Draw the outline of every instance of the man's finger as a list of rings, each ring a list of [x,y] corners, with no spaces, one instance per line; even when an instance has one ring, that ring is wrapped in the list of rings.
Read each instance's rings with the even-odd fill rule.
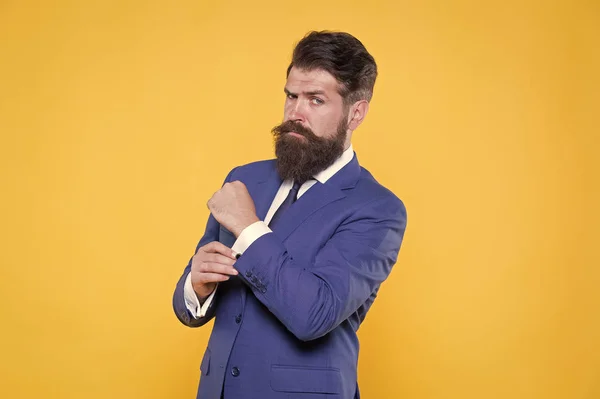
[[[238,271],[232,267],[220,263],[204,262],[198,266],[198,271],[202,273],[217,273],[227,275],[237,275]]]
[[[230,266],[233,266],[235,263],[235,259],[230,258],[232,257],[225,256],[219,253],[205,253],[204,258],[205,262],[218,263]]]
[[[199,277],[197,282],[203,284],[221,282],[229,280],[230,276],[224,274],[214,273],[201,273],[200,277]]]
[[[235,253],[232,249],[217,241],[213,241],[201,248],[204,252],[219,253],[228,257],[235,259],[236,254]]]

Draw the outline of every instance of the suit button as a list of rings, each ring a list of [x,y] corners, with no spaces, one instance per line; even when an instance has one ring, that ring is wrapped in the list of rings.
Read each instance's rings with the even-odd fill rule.
[[[252,276],[252,272],[250,271],[246,271],[245,275],[246,277],[250,277]]]
[[[231,370],[231,374],[235,377],[239,376],[240,372],[238,368],[237,367],[233,367]]]
[[[235,321],[238,325],[240,323],[242,319],[242,315],[240,314],[235,317]]]

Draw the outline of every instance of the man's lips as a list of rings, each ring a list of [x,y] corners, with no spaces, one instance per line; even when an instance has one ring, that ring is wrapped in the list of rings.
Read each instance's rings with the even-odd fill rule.
[[[295,132],[287,132],[286,134],[301,138],[304,138],[304,136]]]

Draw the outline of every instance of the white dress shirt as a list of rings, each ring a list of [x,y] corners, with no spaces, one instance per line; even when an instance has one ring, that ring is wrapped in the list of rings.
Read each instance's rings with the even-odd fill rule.
[[[246,249],[256,240],[265,234],[272,233],[268,225],[276,211],[284,201],[293,185],[293,181],[285,179],[282,183],[265,217],[264,221],[258,221],[245,228],[239,236],[232,247],[233,251],[239,254],[243,254]],[[297,198],[299,198],[311,188],[318,180],[322,185],[352,160],[354,154],[352,145],[351,144],[333,164],[321,172],[315,175],[313,179],[306,181],[300,188],[298,192]],[[199,318],[204,317],[213,299],[217,289],[214,290],[201,306],[198,298],[192,286],[190,273],[188,273],[184,286],[184,297],[186,306],[194,318]]]

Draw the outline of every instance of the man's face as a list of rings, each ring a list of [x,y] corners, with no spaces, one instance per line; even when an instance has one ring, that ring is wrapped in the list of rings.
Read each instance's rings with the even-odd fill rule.
[[[309,179],[332,164],[349,144],[347,138],[348,120],[348,114],[342,98],[338,91],[339,84],[333,76],[324,70],[305,71],[292,67],[285,87],[286,99],[284,113],[284,122],[273,129],[275,140],[278,169],[282,178],[304,181]]]
[[[285,88],[286,98],[284,112],[284,121],[296,121],[312,131],[317,137],[331,138],[336,134],[339,122],[344,113],[343,97],[338,92],[339,83],[331,74],[323,70],[304,71],[293,67],[289,74]]]

